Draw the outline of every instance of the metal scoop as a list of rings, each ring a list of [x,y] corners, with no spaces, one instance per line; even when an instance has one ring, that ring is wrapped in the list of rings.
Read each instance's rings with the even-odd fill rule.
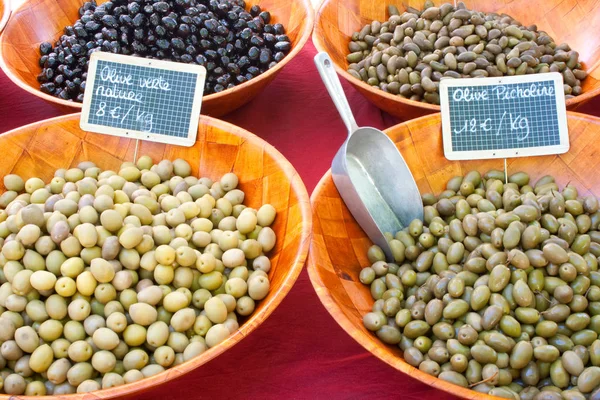
[[[359,224],[373,242],[382,248],[388,260],[393,261],[391,249],[384,234],[393,235],[404,228],[414,219],[423,219],[423,206],[419,190],[413,177],[402,156],[391,139],[380,130],[369,127],[358,127],[328,53],[322,52],[315,56],[314,60],[321,77],[334,103],[348,130],[348,137],[337,153],[332,163],[332,175],[334,183],[346,205]]]

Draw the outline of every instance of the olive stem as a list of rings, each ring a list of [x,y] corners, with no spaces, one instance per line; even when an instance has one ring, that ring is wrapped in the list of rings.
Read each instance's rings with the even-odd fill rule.
[[[488,382],[494,379],[499,373],[499,371],[496,371],[494,374],[487,378],[478,382],[473,383],[469,385],[469,388],[476,386],[480,384]]]

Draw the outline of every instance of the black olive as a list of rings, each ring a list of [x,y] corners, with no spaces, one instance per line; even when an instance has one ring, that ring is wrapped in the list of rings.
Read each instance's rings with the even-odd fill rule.
[[[52,45],[48,42],[42,42],[40,45],[40,51],[42,55],[47,55],[51,53],[52,49]]]
[[[55,91],[55,84],[51,82],[47,82],[49,83],[44,83],[40,86],[40,90],[45,93],[49,94],[53,94]]]
[[[282,61],[285,57],[285,54],[282,52],[278,52],[273,56],[273,60],[277,62],[278,62]]]
[[[260,47],[264,46],[264,41],[261,37],[257,36],[253,36],[250,40],[250,43],[254,46]]]
[[[87,37],[88,34],[86,29],[82,26],[76,26],[78,27],[74,27],[74,32],[77,37],[83,38]]]
[[[139,3],[137,2],[130,2],[127,6],[128,11],[130,15],[135,15],[139,13],[141,8]]]
[[[127,15],[124,14],[119,17],[119,21],[121,25],[132,25],[132,20],[131,16]]]
[[[213,43],[208,40],[203,40],[205,39],[201,40],[200,41],[199,43],[201,48],[207,50],[211,49]]]
[[[180,38],[179,38],[176,37],[171,39],[171,46],[175,49],[179,51],[183,51],[185,49],[185,45],[184,41]]]
[[[185,14],[188,16],[194,16],[199,14],[200,12],[198,8],[196,7],[190,7],[185,10]]]
[[[227,36],[229,33],[229,29],[226,27],[222,25],[219,25],[216,30],[216,33],[221,36]]]
[[[214,60],[218,57],[218,53],[216,51],[212,50],[207,50],[204,52],[204,56],[209,60]]]
[[[275,33],[279,35],[284,34],[285,30],[282,24],[278,23],[273,25],[274,31]]]
[[[170,7],[168,3],[164,1],[160,1],[153,4],[153,6],[154,10],[161,13],[166,13],[169,11]]]
[[[76,44],[72,46],[71,49],[73,55],[77,55],[81,54],[83,50],[81,45],[77,44]]]
[[[48,55],[44,55],[40,58],[39,63],[40,67],[44,67],[47,62],[47,61],[49,57]]]
[[[68,91],[72,93],[78,90],[77,86],[71,81],[67,80],[65,83],[65,86]]]
[[[239,30],[243,29],[247,27],[247,23],[246,21],[242,19],[238,19],[233,25],[233,28],[237,30]]]
[[[238,14],[234,11],[229,11],[227,14],[227,19],[231,21],[237,21],[239,18]]]
[[[85,24],[85,29],[88,31],[97,31],[99,28],[100,30],[101,25],[95,21],[90,21]]]
[[[212,19],[207,19],[209,20],[204,21],[204,25],[206,29],[210,32],[216,32],[218,24],[216,20]]]
[[[241,39],[245,40],[249,40],[252,36],[252,30],[248,28],[244,28],[239,35]]]
[[[171,45],[170,46],[170,41],[165,39],[160,39],[156,40],[156,45],[160,48],[164,50],[169,49]]]
[[[241,52],[246,49],[246,46],[242,40],[238,39],[237,39],[234,44],[234,48],[239,52]]]
[[[287,35],[283,34],[277,34],[276,37],[277,41],[282,42],[282,41],[291,42],[290,38]]]
[[[58,97],[64,100],[70,100],[71,98],[67,90],[62,90],[57,94],[57,98]]]
[[[277,42],[274,46],[276,50],[283,52],[287,52],[291,49],[291,45],[290,42],[283,41],[281,42]]]
[[[140,13],[140,14],[135,15],[132,22],[135,27],[140,27],[144,25],[145,25],[147,19],[145,15]]]
[[[268,11],[264,11],[260,13],[259,16],[263,22],[264,24],[268,24],[270,20],[271,16],[269,12]]]
[[[163,17],[162,20],[162,22],[166,29],[170,30],[174,30],[177,26],[177,22],[175,19],[168,17]]]
[[[251,47],[248,52],[248,56],[250,60],[256,60],[259,58],[260,54],[260,49],[259,49],[256,47]]]
[[[253,17],[259,15],[261,12],[262,11],[260,6],[259,5],[255,5],[251,7],[250,12]]]
[[[155,29],[155,33],[159,36],[164,36],[168,33],[167,32],[166,28],[162,25],[157,25]]]
[[[145,36],[145,31],[142,29],[135,29],[134,32],[134,39],[139,40],[143,39]]]
[[[243,56],[238,59],[237,64],[241,70],[242,69],[243,69],[250,65],[251,63],[250,59],[246,56]]]
[[[118,27],[119,24],[117,19],[114,16],[110,15],[106,15],[102,17],[102,22],[104,25],[109,27],[114,28]]]
[[[195,62],[200,65],[205,66],[207,62],[207,59],[202,55],[200,54],[195,57]]]
[[[227,42],[226,38],[225,38],[221,36],[216,36],[213,38],[213,42],[218,46],[216,47],[220,47],[223,45]]]
[[[98,21],[101,21],[102,19],[107,13],[104,8],[98,7],[93,13],[93,18]]]
[[[260,73],[259,67],[251,66],[247,68],[248,73],[249,73],[254,76],[258,76]]]
[[[240,68],[237,64],[233,63],[228,63],[227,65],[227,69],[231,74],[235,75],[239,75],[240,73]]]
[[[190,26],[187,24],[183,23],[179,25],[177,32],[178,35],[184,38],[185,38],[190,35]]]
[[[106,40],[115,40],[118,36],[117,30],[116,29],[108,28],[110,29],[104,28],[102,30],[102,37]]]
[[[149,20],[150,24],[156,26],[160,24],[161,20],[160,14],[154,13],[150,15]]]

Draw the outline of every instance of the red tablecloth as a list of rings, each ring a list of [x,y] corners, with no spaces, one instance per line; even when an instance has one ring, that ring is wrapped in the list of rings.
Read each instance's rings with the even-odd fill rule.
[[[207,398],[233,399],[318,398],[328,399],[373,398],[431,399],[449,396],[402,374],[373,356],[347,335],[332,318],[319,301],[304,269],[292,290],[271,317],[251,335],[221,356],[188,374],[140,396],[144,400]],[[303,178],[309,194],[329,167],[333,156],[346,137],[345,129],[321,82],[312,60],[316,51],[310,42],[296,59],[291,62],[270,86],[253,101],[241,109],[223,118],[256,134],[271,143],[288,158]],[[20,89],[0,71],[0,85],[3,89],[0,99],[0,133],[42,119],[62,114],[57,108]],[[373,126],[383,129],[396,124],[397,120],[379,110],[344,82],[345,89],[359,125]],[[584,106],[581,111],[600,116],[600,100]]]

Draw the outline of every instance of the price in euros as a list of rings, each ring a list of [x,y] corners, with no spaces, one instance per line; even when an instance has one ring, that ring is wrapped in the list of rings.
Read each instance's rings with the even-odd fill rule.
[[[454,129],[453,133],[459,135],[469,133],[476,134],[480,132],[486,133],[495,131],[495,136],[501,136],[504,126],[508,126],[508,133],[517,135],[517,141],[523,141],[528,137],[530,132],[528,119],[518,114],[513,115],[513,113],[504,112],[498,123],[491,118],[487,118],[482,121],[478,121],[477,118],[466,119],[458,128]]]
[[[106,102],[100,102],[95,115],[99,117],[109,116],[113,119],[119,119],[122,124],[129,117],[134,119],[141,126],[141,131],[149,133],[152,131],[153,119],[153,114],[146,111],[142,111],[139,106],[133,105],[126,109],[119,106],[107,108]]]

